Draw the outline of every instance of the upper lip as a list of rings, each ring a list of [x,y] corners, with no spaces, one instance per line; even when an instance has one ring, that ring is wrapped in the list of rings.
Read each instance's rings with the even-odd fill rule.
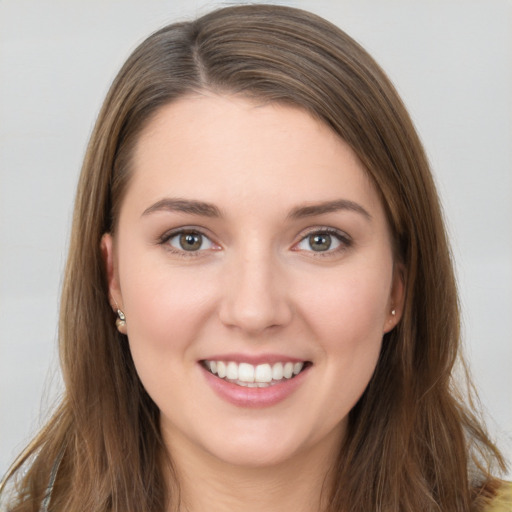
[[[264,354],[252,354],[230,353],[228,354],[215,354],[201,359],[201,361],[219,361],[241,363],[246,363],[254,365],[269,363],[267,364],[274,364],[280,362],[284,363],[289,362],[295,363],[302,362],[307,362],[307,359],[280,354],[274,354],[270,353]]]

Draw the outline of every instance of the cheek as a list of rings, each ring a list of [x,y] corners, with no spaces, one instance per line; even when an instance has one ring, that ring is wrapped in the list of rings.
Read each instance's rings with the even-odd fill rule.
[[[339,346],[341,341],[360,343],[382,338],[384,326],[387,318],[391,280],[391,272],[369,272],[367,267],[358,273],[356,269],[329,276],[330,280],[325,280],[324,285],[315,289],[313,282],[302,290],[302,309],[309,322],[314,325],[316,331],[322,333],[321,338]]]
[[[124,260],[120,277],[131,351],[136,364],[165,361],[173,363],[187,355],[187,351],[192,345],[193,340],[198,338],[200,331],[204,329],[210,317],[211,296],[214,291],[210,285],[211,281],[202,277],[197,269],[183,268],[177,269],[163,261],[155,261],[156,258],[143,258],[133,254]]]
[[[342,381],[348,396],[362,394],[374,370],[379,355],[388,313],[392,271],[392,261],[373,266],[351,267],[350,271],[333,274],[330,280],[326,280],[324,287],[316,293],[304,293],[303,308],[304,316],[315,335],[320,349],[328,362],[327,367],[332,381]]]
[[[390,281],[382,278],[383,274],[378,273],[373,275],[366,274],[360,275],[355,274],[348,277],[332,281],[322,294],[309,297],[308,319],[326,363],[323,367],[324,376],[330,384],[324,399],[332,414],[330,418],[334,421],[338,418],[345,417],[357,402],[366,388],[374,372],[380,353],[383,335],[383,326],[386,320]]]
[[[186,377],[188,371],[193,371],[198,357],[196,340],[201,338],[201,331],[207,327],[210,317],[208,307],[210,301],[206,297],[212,292],[205,288],[198,289],[195,285],[197,278],[185,271],[173,272],[168,268],[151,265],[146,268],[139,268],[137,274],[130,277],[131,281],[124,291],[126,298],[126,313],[130,351],[139,377],[146,390],[162,410],[168,402],[169,396],[173,396],[175,401],[188,396],[190,384]]]

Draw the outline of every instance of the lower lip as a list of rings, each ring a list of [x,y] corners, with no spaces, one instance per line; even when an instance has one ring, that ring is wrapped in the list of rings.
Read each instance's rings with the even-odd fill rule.
[[[293,378],[284,380],[274,385],[262,388],[251,388],[237,385],[220,378],[214,375],[200,365],[203,372],[208,383],[217,395],[224,400],[238,407],[251,408],[261,408],[273,406],[283,401],[288,397],[299,387],[306,377],[310,367],[308,367]]]

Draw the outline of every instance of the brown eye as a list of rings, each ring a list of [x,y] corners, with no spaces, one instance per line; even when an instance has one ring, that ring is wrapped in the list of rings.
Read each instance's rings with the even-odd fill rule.
[[[213,244],[210,239],[201,233],[196,231],[182,231],[176,233],[168,238],[167,242],[170,246],[179,251],[192,252],[196,252],[212,248]]]
[[[345,233],[338,230],[320,229],[305,235],[293,249],[313,253],[322,253],[333,254],[338,252],[351,246],[352,243],[350,238]]]
[[[310,248],[314,251],[318,252],[322,251],[326,251],[330,249],[332,244],[332,239],[331,235],[324,233],[314,234],[308,237],[308,241]]]
[[[179,238],[180,248],[187,251],[195,251],[200,249],[202,244],[202,235],[197,233],[182,233]]]

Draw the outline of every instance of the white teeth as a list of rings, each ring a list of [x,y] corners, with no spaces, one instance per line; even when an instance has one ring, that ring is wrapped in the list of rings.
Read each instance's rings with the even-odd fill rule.
[[[268,364],[263,364],[256,366],[254,377],[254,381],[262,383],[267,383],[271,381],[272,379],[272,370],[270,365]]]
[[[217,364],[217,373],[220,378],[225,378],[226,376],[226,366],[224,362],[220,361],[218,361]]]
[[[284,366],[283,373],[285,378],[290,379],[293,374],[293,367],[294,367],[293,363],[289,362],[287,362]]]
[[[272,376],[273,380],[281,380],[283,377],[283,364],[279,362],[279,363],[274,364],[272,368]]]
[[[301,372],[304,366],[304,362],[299,362],[295,363],[289,362],[284,363],[278,362],[272,365],[267,363],[261,364],[255,366],[248,363],[242,363],[238,364],[232,361],[227,362],[221,361],[207,360],[204,365],[209,369],[211,373],[216,374],[221,378],[225,378],[232,382],[245,387],[267,387],[275,384],[284,378],[289,379]]]
[[[238,375],[238,366],[237,364],[233,362],[229,362],[227,365],[226,374],[226,378],[229,379],[234,380],[238,380],[239,376]]]
[[[240,363],[238,366],[238,379],[241,381],[245,382],[250,383],[254,382],[255,378],[255,369],[253,365],[245,363]]]

